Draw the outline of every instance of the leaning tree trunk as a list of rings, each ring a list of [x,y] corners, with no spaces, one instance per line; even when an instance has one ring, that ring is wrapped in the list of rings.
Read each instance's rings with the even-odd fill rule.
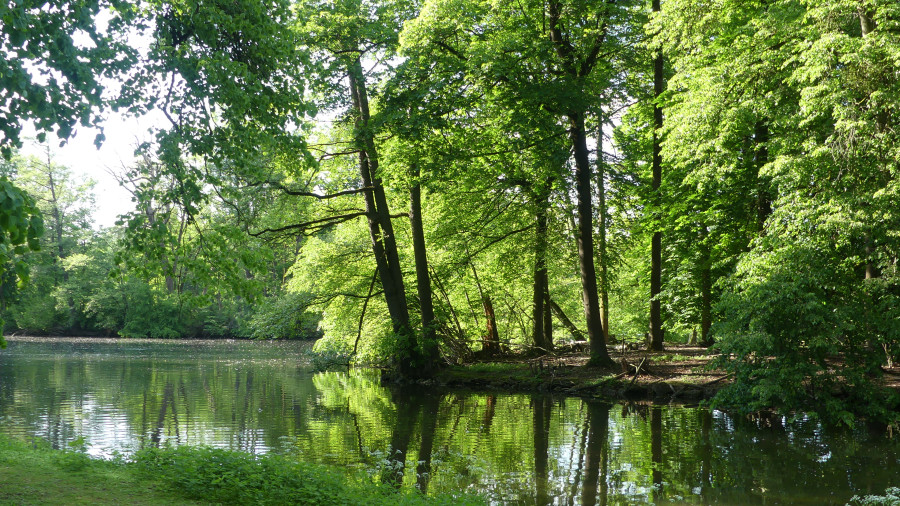
[[[411,331],[404,284],[395,237],[383,185],[378,173],[378,158],[373,136],[369,124],[369,109],[366,87],[360,60],[356,58],[351,64],[348,70],[348,74],[353,106],[356,111],[355,141],[360,151],[359,169],[363,185],[368,190],[364,192],[366,213],[377,266],[394,332],[401,343],[397,359],[400,372],[407,375],[419,373],[422,365],[416,349],[415,336]]]
[[[663,336],[660,295],[661,291],[662,251],[661,232],[655,231],[652,236],[651,253],[650,298],[650,336],[649,351],[663,351]],[[660,202],[659,193],[661,182],[661,145],[659,136],[663,125],[663,117],[662,110],[657,101],[662,93],[664,85],[663,66],[663,58],[662,53],[658,52],[654,60],[654,118],[652,168],[652,188],[655,202],[658,206]],[[660,12],[660,0],[652,0],[652,12]]]
[[[548,305],[558,319],[577,341],[585,341],[585,336],[572,322],[555,301],[548,298]]]

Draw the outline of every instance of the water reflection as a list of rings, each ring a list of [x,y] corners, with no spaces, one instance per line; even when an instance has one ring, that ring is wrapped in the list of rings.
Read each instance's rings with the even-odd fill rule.
[[[537,395],[491,395],[384,388],[372,371],[313,373],[303,365],[301,349],[293,343],[94,341],[55,340],[29,342],[13,341],[0,357],[0,432],[47,438],[57,448],[83,435],[96,455],[166,444],[205,444],[258,452],[296,453],[304,459],[372,470],[377,478],[400,487],[417,487],[424,492],[467,490],[482,493],[497,503],[591,505],[673,502],[714,504],[779,503],[841,504],[855,493],[878,493],[900,482],[900,453],[897,442],[885,438],[883,431],[861,428],[852,432],[830,432],[810,420],[789,422],[781,418],[743,420],[702,409],[634,404],[613,405],[594,400]]]

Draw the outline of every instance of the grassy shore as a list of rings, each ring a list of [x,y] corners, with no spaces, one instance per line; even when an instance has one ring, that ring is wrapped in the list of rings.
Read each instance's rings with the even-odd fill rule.
[[[140,452],[131,459],[105,460],[93,459],[78,449],[63,451],[50,449],[41,441],[27,442],[0,436],[0,504],[60,504],[73,505],[132,504],[137,505],[224,504],[389,505],[428,505],[483,504],[479,498],[444,496],[425,497],[415,491],[398,491],[386,485],[378,485],[361,475],[351,475],[342,470],[301,462],[282,456],[259,456],[235,451],[207,448],[152,449]]]
[[[197,504],[162,483],[138,472],[133,467],[120,462],[94,460],[79,452],[50,450],[43,441],[26,442],[0,436],[0,474],[3,483],[0,487],[0,504],[64,504],[68,505],[109,504],[158,505]]]

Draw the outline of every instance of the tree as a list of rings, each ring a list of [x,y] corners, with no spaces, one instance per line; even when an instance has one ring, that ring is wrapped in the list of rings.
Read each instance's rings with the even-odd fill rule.
[[[44,159],[33,156],[12,158],[10,176],[20,188],[34,198],[38,209],[43,216],[48,217],[45,223],[50,233],[40,239],[41,251],[29,253],[25,259],[30,268],[30,283],[21,295],[21,299],[12,309],[16,325],[22,328],[44,332],[54,329],[72,329],[83,323],[72,301],[65,294],[64,286],[69,282],[69,274],[65,267],[65,259],[72,254],[83,253],[91,234],[92,181],[77,181],[69,169],[54,162],[51,149],[47,145]],[[22,310],[36,318],[22,318]]]
[[[593,172],[589,159],[585,121],[593,97],[612,79],[606,61],[616,50],[615,30],[626,23],[630,12],[628,2],[551,2],[547,4],[532,2],[505,7],[485,2],[456,2],[447,4],[426,3],[419,18],[408,26],[404,34],[407,46],[422,55],[431,55],[433,61],[449,65],[463,72],[464,77],[451,85],[477,86],[485,91],[484,98],[495,103],[491,108],[518,121],[514,130],[527,135],[561,129],[568,138],[575,172],[574,183],[578,204],[578,257],[582,280],[582,296],[593,356],[592,364],[601,365],[610,363],[605,347],[594,263],[592,190]],[[523,110],[540,112],[527,116],[520,115]]]
[[[897,77],[890,70],[897,46],[893,31],[897,15],[886,2],[870,2],[861,7],[843,2],[712,3],[705,5],[672,1],[665,5],[661,31],[678,72],[673,79],[672,127],[665,147],[672,159],[690,169],[684,179],[699,188],[716,210],[731,209],[718,200],[724,194],[713,189],[730,187],[744,194],[740,212],[711,213],[706,223],[716,251],[735,251],[719,246],[737,237],[728,231],[740,230],[746,245],[736,261],[736,272],[722,283],[726,289],[718,306],[723,321],[712,329],[725,356],[721,364],[736,374],[736,382],[721,399],[747,409],[776,405],[811,408],[844,422],[860,411],[883,418],[892,401],[877,393],[872,381],[895,348],[897,314],[885,309],[897,295],[894,261],[898,246],[887,230],[897,227],[895,207],[882,200],[896,191],[896,137],[892,131],[895,118],[887,111],[897,103]],[[882,308],[874,319],[872,308]],[[840,369],[839,383],[833,371]]]
[[[652,351],[663,351],[664,331],[662,327],[661,302],[659,298],[662,287],[662,235],[660,231],[653,231],[651,247],[650,296],[650,324],[648,349]],[[663,114],[662,107],[658,102],[664,90],[665,85],[663,53],[658,50],[654,56],[653,69],[653,95],[654,99],[653,116],[652,188],[657,201],[662,179],[662,163],[660,131],[663,127]],[[652,0],[652,12],[656,13],[660,12],[660,0]]]
[[[112,77],[130,66],[137,53],[124,42],[124,31],[136,11],[130,3],[115,1],[92,1],[75,3],[61,0],[52,2],[25,2],[5,3],[0,9],[0,150],[4,159],[10,159],[13,149],[21,146],[20,132],[24,121],[33,121],[38,132],[38,139],[43,142],[48,131],[54,131],[63,141],[72,135],[75,125],[90,126],[98,123],[100,111],[110,103],[110,97],[103,97],[102,77]],[[4,178],[0,183],[3,187],[6,203],[0,212],[0,224],[4,229],[4,236],[0,241],[5,246],[0,252],[0,277],[13,263],[17,278],[26,279],[25,263],[15,257],[38,247],[37,239],[43,232],[42,220],[32,200]],[[99,29],[95,19],[102,10],[110,15],[105,29]],[[87,36],[91,42],[78,40],[79,35]],[[95,141],[102,142],[102,132]],[[0,346],[5,344],[0,336]]]

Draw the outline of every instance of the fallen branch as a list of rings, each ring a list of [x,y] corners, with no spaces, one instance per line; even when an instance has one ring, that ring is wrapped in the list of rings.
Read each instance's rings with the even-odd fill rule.
[[[718,378],[705,383],[701,384],[701,386],[707,386],[718,382],[733,376],[733,374],[728,374],[726,375]]]
[[[640,373],[642,367],[648,358],[646,356],[642,358],[642,359],[638,366],[637,366],[635,370],[634,375],[629,385],[629,387],[633,385],[635,382],[637,378]]]

